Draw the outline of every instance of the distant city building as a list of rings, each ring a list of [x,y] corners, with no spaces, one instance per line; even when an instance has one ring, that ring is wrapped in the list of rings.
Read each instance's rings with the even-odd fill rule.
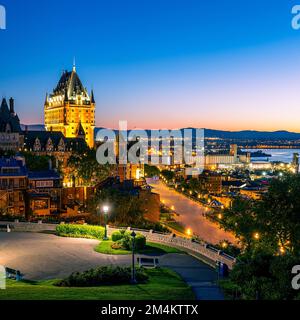
[[[199,177],[200,184],[201,188],[203,191],[207,191],[209,193],[216,194],[220,194],[222,191],[222,177],[221,175],[214,172],[204,171]]]
[[[251,164],[249,166],[250,169],[253,170],[271,170],[272,168],[272,164],[271,162],[263,161],[257,161],[255,162],[251,162]]]
[[[14,105],[14,99],[10,97],[9,103],[9,107],[6,100],[5,97],[2,101],[0,109],[0,150],[7,151],[19,151],[23,146],[23,134],[21,129],[19,117],[15,112]]]
[[[119,179],[119,180],[122,184],[125,181],[130,181],[130,180],[135,182],[135,185],[142,185],[145,183],[144,172],[144,165],[143,163],[131,164],[133,163],[121,164],[120,161],[120,157],[119,152],[121,147],[121,149],[129,150],[130,148],[134,143],[135,142],[125,142],[122,135],[118,134],[117,137],[115,144],[115,150],[117,163],[116,167],[115,174]]]
[[[76,68],[74,64],[72,72],[64,71],[57,86],[49,96],[47,94],[44,108],[45,124],[46,131],[54,131],[62,132],[65,137],[72,138],[84,137],[90,149],[94,147],[95,112],[95,104],[94,93],[88,94],[87,90],[83,85],[76,71]]]
[[[226,169],[227,168],[231,169],[232,168],[246,165],[250,163],[251,161],[251,157],[250,153],[242,154],[238,154],[238,150],[237,145],[231,145],[230,148],[229,154],[217,154],[211,153],[206,155],[205,158],[205,169],[212,170],[218,169],[218,168],[222,169],[222,168]]]

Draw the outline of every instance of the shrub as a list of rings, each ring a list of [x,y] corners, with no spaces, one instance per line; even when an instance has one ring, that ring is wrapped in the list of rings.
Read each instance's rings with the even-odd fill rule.
[[[133,239],[132,238],[131,234],[128,232],[126,232],[123,237],[120,241],[121,242],[124,249],[128,250],[132,250]],[[141,250],[145,248],[146,246],[146,237],[141,234],[137,234],[135,240],[135,250]]]
[[[146,240],[145,236],[144,236],[140,234],[138,234],[135,239],[135,249],[138,250],[144,249],[146,246]],[[132,245],[131,246],[132,248]]]
[[[123,267],[103,266],[80,273],[73,273],[65,279],[57,281],[54,285],[61,287],[92,287],[104,285],[122,284],[126,284],[130,283],[131,279],[131,267]],[[148,280],[148,276],[142,268],[136,268],[136,280],[140,283],[146,283]]]
[[[123,239],[124,235],[124,232],[118,231],[117,231],[113,233],[111,237],[112,241],[115,242],[119,241],[119,240]]]
[[[119,231],[117,231],[113,233],[111,238],[113,242],[112,247],[113,249],[117,249],[122,248],[126,250],[132,250],[132,237],[130,232],[123,230]],[[146,246],[146,237],[139,233],[136,235],[135,242],[135,249],[137,250],[141,250],[145,248]]]
[[[103,239],[104,237],[104,227],[85,225],[84,225],[62,224],[56,227],[56,231],[59,236],[70,237],[86,238],[95,239]]]

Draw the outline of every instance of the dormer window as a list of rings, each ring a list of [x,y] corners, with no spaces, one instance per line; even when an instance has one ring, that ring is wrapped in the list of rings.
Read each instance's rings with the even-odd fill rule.
[[[33,148],[34,151],[36,152],[41,151],[41,144],[39,139],[37,138],[36,138]]]
[[[11,133],[12,129],[10,124],[8,123],[7,123],[6,127],[6,131],[5,129],[6,133]]]

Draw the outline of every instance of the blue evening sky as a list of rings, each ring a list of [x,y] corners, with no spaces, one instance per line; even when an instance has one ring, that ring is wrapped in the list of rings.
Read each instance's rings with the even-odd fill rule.
[[[46,92],[50,92],[55,86],[63,69],[70,69],[75,55],[80,78],[88,89],[94,88],[97,105],[97,126],[118,127],[118,120],[128,120],[130,127],[155,128],[171,128],[192,126],[234,130],[243,129],[276,130],[282,129],[300,131],[299,73],[300,69],[300,32],[291,28],[291,8],[300,1],[278,0],[139,0],[87,0],[83,1],[67,0],[0,0],[7,10],[7,31],[0,30],[0,95],[6,97],[15,96],[17,111],[23,123],[43,123],[43,104]]]

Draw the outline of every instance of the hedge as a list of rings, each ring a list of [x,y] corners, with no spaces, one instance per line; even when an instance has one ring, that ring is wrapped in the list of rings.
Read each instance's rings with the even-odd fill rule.
[[[92,287],[104,285],[123,284],[129,284],[131,280],[131,267],[125,267],[103,266],[80,273],[79,272],[71,274],[70,276],[65,279],[57,281],[54,285],[61,287]],[[136,268],[136,280],[140,283],[146,283],[148,280],[148,276],[142,268]]]
[[[115,242],[116,242],[124,238],[125,232],[125,230],[121,230],[123,231],[117,231],[113,232],[113,233],[111,237],[112,241]]]
[[[103,239],[104,237],[104,228],[99,226],[82,225],[68,224],[61,224],[56,227],[56,232],[59,236],[68,237],[82,238],[97,239]]]
[[[111,237],[113,242],[118,246],[118,244],[122,247],[127,250],[132,250],[132,242],[133,244],[131,233],[127,231],[125,233],[124,229],[123,231],[117,231],[113,233]],[[141,250],[145,248],[146,246],[146,237],[139,233],[136,235],[135,242],[135,249],[137,250]]]

